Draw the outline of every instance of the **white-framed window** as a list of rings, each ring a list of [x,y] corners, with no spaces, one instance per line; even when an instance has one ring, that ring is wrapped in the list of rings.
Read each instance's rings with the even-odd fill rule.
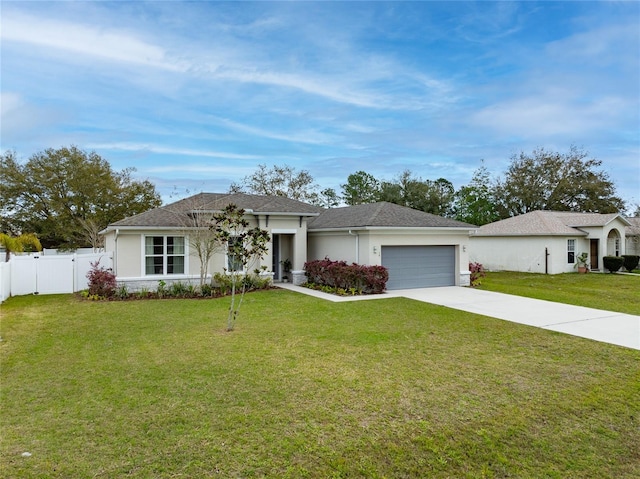
[[[179,236],[157,235],[159,236],[145,236],[145,275],[160,275],[185,274],[185,237]]]
[[[620,238],[618,237],[616,237],[614,241],[615,255],[616,256],[620,256],[620,243],[621,245]]]
[[[568,239],[567,242],[567,261],[570,265],[575,263],[575,239]]]
[[[232,247],[242,240],[241,238],[230,238],[227,245],[227,270],[230,272],[243,272],[243,266],[242,261],[231,253]]]

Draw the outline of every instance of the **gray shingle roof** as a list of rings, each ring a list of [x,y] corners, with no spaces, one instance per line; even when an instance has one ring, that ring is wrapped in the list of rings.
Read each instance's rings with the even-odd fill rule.
[[[630,224],[631,225],[626,226],[625,231],[626,231],[626,235],[640,236],[640,217],[628,217],[627,220]]]
[[[220,211],[232,202],[237,206],[255,214],[279,214],[309,216],[317,216],[322,209],[302,202],[283,197],[252,195],[240,193],[229,194],[225,193],[202,193],[156,208],[143,213],[114,222],[108,227],[181,227],[189,223],[187,215],[192,211],[215,212]]]
[[[586,236],[587,234],[578,228],[604,226],[618,217],[626,220],[616,213],[607,214],[546,211],[538,210],[485,225],[477,229],[476,236],[524,236],[535,235]]]
[[[402,206],[386,202],[381,202],[324,210],[321,215],[309,222],[308,230],[357,228],[370,227],[438,227],[475,229],[476,226]]]

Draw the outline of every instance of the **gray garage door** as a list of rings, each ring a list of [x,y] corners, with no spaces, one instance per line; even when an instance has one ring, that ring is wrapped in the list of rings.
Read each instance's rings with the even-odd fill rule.
[[[389,277],[387,284],[387,290],[443,286],[450,286],[455,285],[455,247],[446,245],[440,246],[382,246],[382,265],[388,269]]]

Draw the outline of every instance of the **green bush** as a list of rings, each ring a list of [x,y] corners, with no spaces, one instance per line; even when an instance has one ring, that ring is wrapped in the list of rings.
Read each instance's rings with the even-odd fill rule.
[[[271,285],[271,281],[270,277],[262,277],[258,274],[247,273],[246,275],[242,276],[236,285],[237,290],[241,290],[244,285],[245,291],[268,289]],[[214,276],[213,282],[220,292],[221,295],[225,295],[230,293],[232,289],[232,275],[217,272]]]
[[[208,297],[213,296],[213,292],[214,292],[213,286],[207,283],[204,283],[200,288],[200,292],[203,297]]]
[[[640,263],[640,256],[636,255],[621,255],[624,260],[623,266],[629,272],[637,268],[639,263]]]
[[[624,262],[624,258],[619,256],[603,256],[603,263],[604,267],[612,273],[616,272],[623,266]]]

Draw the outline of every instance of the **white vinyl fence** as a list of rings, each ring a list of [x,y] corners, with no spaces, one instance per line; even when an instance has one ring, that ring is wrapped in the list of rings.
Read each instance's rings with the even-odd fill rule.
[[[91,268],[91,263],[97,262],[101,266],[107,268],[113,268],[113,256],[111,252],[103,252],[101,253],[58,255],[50,255],[36,254],[12,256],[10,261],[6,263],[0,263],[0,301],[4,301],[7,297],[30,294],[48,294],[71,293],[88,288],[88,284],[86,276]]]

